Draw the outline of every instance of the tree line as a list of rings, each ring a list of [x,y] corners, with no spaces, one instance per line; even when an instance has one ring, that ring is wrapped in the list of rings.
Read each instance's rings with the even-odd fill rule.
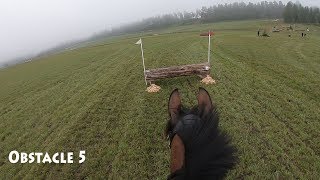
[[[247,4],[243,2],[239,3],[235,2],[236,3],[222,5],[212,6],[208,8],[204,7],[200,10],[200,21],[205,22],[213,22],[229,20],[236,20],[259,19],[263,18],[267,19],[276,18],[281,18],[282,16],[283,10],[285,6],[281,1],[277,2],[275,1],[271,2],[263,1],[262,2],[256,3],[255,4],[250,2]]]
[[[92,40],[96,39],[100,39],[101,37],[119,35],[127,33],[139,32],[151,30],[168,27],[172,25],[181,25],[199,23],[206,23],[222,21],[231,20],[236,20],[259,19],[282,18],[285,6],[281,1],[278,2],[274,1],[272,2],[263,1],[256,3],[251,3],[237,2],[226,4],[221,4],[208,7],[203,7],[193,12],[187,12],[187,11],[168,14],[147,18],[140,21],[125,25],[93,35]]]
[[[283,18],[285,22],[290,23],[320,23],[320,11],[318,7],[306,7],[302,6],[300,3],[296,3],[288,2],[285,8],[284,9]]]

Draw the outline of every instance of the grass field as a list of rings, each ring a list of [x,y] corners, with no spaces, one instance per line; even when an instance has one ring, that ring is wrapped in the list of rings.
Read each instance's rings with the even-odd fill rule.
[[[287,31],[271,34],[270,38],[256,37],[257,28],[273,26],[272,21],[249,21],[227,22],[211,24],[180,26],[144,34],[143,38],[145,50],[146,66],[150,68],[192,63],[204,62],[207,57],[207,39],[199,37],[199,32],[214,28],[216,34],[213,38],[211,75],[218,81],[216,85],[201,85],[198,77],[183,77],[163,80],[156,83],[162,87],[160,94],[146,94],[139,46],[133,44],[138,40],[139,35],[128,35],[90,46],[70,51],[0,70],[0,179],[42,178],[57,179],[109,178],[114,179],[165,179],[169,172],[169,153],[168,144],[163,135],[165,124],[168,118],[167,109],[167,101],[171,91],[176,87],[180,88],[184,104],[188,106],[195,105],[196,101],[195,95],[199,86],[205,87],[210,93],[218,107],[221,117],[220,127],[232,137],[234,145],[238,148],[239,162],[234,170],[227,175],[229,179],[241,178],[264,179],[320,179],[320,173],[320,26],[308,26],[312,31],[304,38],[300,38],[300,32],[293,32],[290,39]],[[9,164],[8,155],[13,149],[22,152],[61,152],[86,150],[86,161],[82,164]]]

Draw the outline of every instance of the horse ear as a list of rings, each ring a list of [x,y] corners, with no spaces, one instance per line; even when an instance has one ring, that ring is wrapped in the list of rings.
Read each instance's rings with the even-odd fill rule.
[[[206,114],[213,110],[213,108],[214,108],[209,94],[205,89],[200,87],[199,90],[197,98],[198,100],[198,104],[199,112],[202,114]]]
[[[178,90],[179,89],[174,89],[176,90],[173,90],[170,96],[168,106],[168,111],[171,118],[171,120],[170,120],[172,124],[176,124],[178,120],[178,116],[180,112],[181,108],[181,101],[180,94]]]

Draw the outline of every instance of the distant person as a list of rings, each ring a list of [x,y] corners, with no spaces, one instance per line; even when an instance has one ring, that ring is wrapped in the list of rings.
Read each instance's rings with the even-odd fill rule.
[[[257,35],[260,36],[260,31],[258,29]]]
[[[302,37],[304,37],[304,33],[302,33]]]

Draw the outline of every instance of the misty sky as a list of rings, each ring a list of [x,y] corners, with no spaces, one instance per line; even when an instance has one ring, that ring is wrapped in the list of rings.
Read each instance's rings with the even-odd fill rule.
[[[64,42],[89,36],[96,32],[130,22],[140,20],[144,18],[156,15],[180,11],[192,11],[203,6],[210,6],[218,3],[222,4],[226,3],[235,2],[235,0],[221,0],[217,1],[211,0],[0,0],[0,63],[16,57],[29,54],[31,55]],[[320,6],[320,0],[299,0],[303,5],[314,6]],[[243,2],[259,2],[262,0],[243,0]],[[289,2],[286,0],[282,0],[283,3]]]

